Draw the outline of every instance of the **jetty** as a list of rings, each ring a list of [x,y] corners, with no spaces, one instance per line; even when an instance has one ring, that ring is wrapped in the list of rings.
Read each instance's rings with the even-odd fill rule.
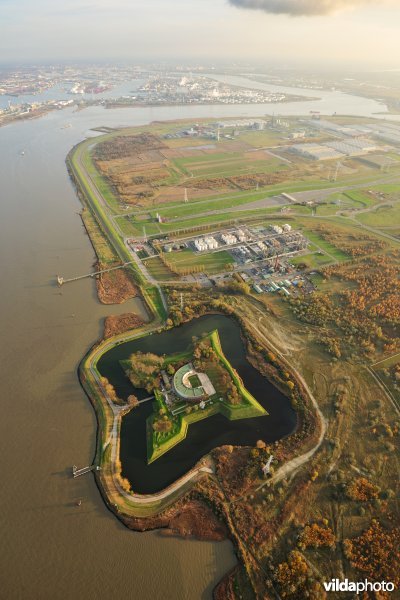
[[[100,466],[92,465],[88,466],[78,469],[76,465],[73,465],[72,470],[72,474],[74,478],[78,477],[95,470],[100,470]]]
[[[104,273],[107,273],[115,270],[122,269],[136,262],[134,261],[129,261],[117,266],[104,269],[78,276],[70,278],[64,278],[63,276],[57,275],[57,283],[60,288],[64,284],[84,279],[89,278],[93,278]]]

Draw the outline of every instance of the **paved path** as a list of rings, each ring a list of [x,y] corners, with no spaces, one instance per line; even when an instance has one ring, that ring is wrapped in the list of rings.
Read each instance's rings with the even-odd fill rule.
[[[110,212],[109,206],[98,189],[95,183],[86,169],[82,159],[83,148],[81,146],[75,154],[79,167],[84,176],[86,183],[104,210],[114,227],[115,223],[114,217]],[[134,252],[130,252],[128,248],[127,251],[132,258],[137,267],[139,268],[145,279],[149,284],[157,288],[161,298],[166,313],[168,313],[168,308],[164,293],[159,284],[149,273],[146,268]],[[112,237],[107,235],[107,239],[123,262],[127,264],[125,255],[122,255],[121,251],[118,246],[113,243]],[[92,210],[96,212],[96,207],[90,203],[90,199],[88,199],[91,206]],[[123,239],[125,239],[120,229],[118,228],[119,233]]]
[[[103,353],[113,346],[114,342],[111,341],[105,345],[103,345],[92,355],[89,369],[104,399],[111,410],[113,417],[113,425],[108,439],[104,446],[111,445],[111,468],[114,485],[120,494],[126,499],[142,505],[151,504],[165,499],[177,492],[189,482],[200,475],[213,473],[212,465],[210,461],[204,462],[198,467],[191,470],[167,488],[154,494],[144,495],[126,492],[120,485],[118,480],[116,464],[118,459],[119,441],[119,429],[122,416],[131,410],[130,407],[115,405],[107,395],[102,385],[95,366]],[[119,343],[140,337],[144,332],[123,336],[119,339]],[[155,324],[154,331],[159,327]],[[149,334],[151,333],[151,329],[149,329]]]
[[[268,483],[277,483],[298,469],[312,458],[323,442],[327,428],[327,422],[319,406],[317,401],[311,391],[303,376],[291,365],[292,370],[296,376],[296,377],[304,387],[313,405],[319,419],[321,430],[317,441],[311,449],[305,453],[289,461],[279,468],[274,475],[256,488],[257,491],[264,487]],[[264,340],[267,346],[271,348],[278,356],[282,356],[282,354],[278,348],[263,334],[257,329],[256,334]],[[263,312],[253,304],[254,310],[264,316]]]

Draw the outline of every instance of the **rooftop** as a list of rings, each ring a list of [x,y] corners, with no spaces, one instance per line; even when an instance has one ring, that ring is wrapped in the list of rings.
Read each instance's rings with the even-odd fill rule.
[[[206,374],[197,372],[191,363],[189,363],[180,368],[175,374],[173,380],[174,389],[180,397],[189,400],[199,400],[214,395],[216,392],[209,378]],[[194,387],[191,382],[191,377],[197,377],[201,385]]]

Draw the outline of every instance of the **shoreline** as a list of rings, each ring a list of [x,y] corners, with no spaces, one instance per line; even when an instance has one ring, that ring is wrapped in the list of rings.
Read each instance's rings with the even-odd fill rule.
[[[107,507],[126,527],[139,531],[163,528],[167,535],[193,536],[197,539],[215,540],[217,526],[214,522],[212,527],[202,531],[194,528],[189,517],[189,524],[185,529],[178,524],[171,528],[171,521],[180,509],[182,515],[189,510],[197,487],[200,491],[200,498],[203,504],[206,499],[214,498],[212,490],[219,484],[212,469],[211,454],[205,456],[185,475],[157,494],[143,495],[132,494],[126,491],[126,483],[122,480],[119,454],[121,418],[132,407],[116,407],[105,395],[96,366],[98,360],[109,349],[131,339],[152,334],[163,329],[163,319],[156,307],[149,303],[148,292],[138,283],[144,303],[149,314],[149,322],[134,330],[130,330],[96,342],[83,358],[78,369],[79,380],[96,414],[96,446],[93,463],[101,469],[94,471],[96,484]],[[280,446],[286,449],[284,462],[277,474],[295,462],[294,451],[298,456],[299,448],[305,457],[311,456],[319,447],[324,435],[324,428],[308,390],[294,370],[278,352],[278,363],[288,366],[298,387],[306,413],[299,416],[295,432],[279,441]],[[114,246],[101,225],[93,207],[86,197],[87,191],[80,177],[76,176],[72,163],[72,156],[85,141],[72,148],[67,158],[68,170],[80,200],[95,220],[96,226],[110,246]],[[239,557],[243,554],[243,545],[234,527],[227,507],[216,499],[218,509]],[[238,320],[243,334],[244,324],[241,317],[234,312],[231,316]],[[96,241],[86,228],[86,230],[97,257]],[[277,350],[266,340],[261,340],[262,347]],[[254,344],[258,333],[252,332],[246,327]],[[238,568],[246,568],[246,561],[240,558]],[[230,576],[229,572],[216,588]],[[313,428],[306,419],[315,421]],[[216,509],[209,509],[214,516]],[[318,435],[316,446],[314,438]],[[206,522],[212,523],[209,517]]]
[[[126,108],[167,107],[181,106],[185,107],[190,106],[234,106],[236,105],[251,106],[285,104],[304,102],[312,102],[322,100],[318,97],[295,96],[283,100],[279,100],[267,102],[248,102],[242,101],[237,103],[219,102],[214,102],[210,100],[202,102],[185,103],[179,102],[159,102],[161,103],[153,102],[135,102],[129,103],[125,102],[111,101],[107,103],[99,102],[99,105],[103,105],[105,109]]]

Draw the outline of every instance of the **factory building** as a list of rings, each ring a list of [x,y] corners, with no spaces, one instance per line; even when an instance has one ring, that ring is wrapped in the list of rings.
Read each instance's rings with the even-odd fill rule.
[[[239,241],[240,242],[242,243],[246,241],[247,239],[247,237],[243,230],[239,229],[236,232],[237,237]]]
[[[291,146],[290,151],[299,155],[305,158],[318,161],[324,160],[328,160],[337,159],[343,158],[343,154],[331,148],[324,145],[309,143],[311,144],[295,144]]]
[[[357,137],[361,135],[367,135],[371,133],[372,126],[370,126],[367,128],[362,126],[354,125],[350,127],[343,126],[321,119],[319,120],[312,120],[308,121],[308,125],[315,128],[332,132],[348,137]]]
[[[201,252],[204,251],[209,250],[213,250],[218,249],[219,245],[217,241],[214,237],[208,236],[210,237],[201,238],[194,240],[194,245],[196,249],[197,250]]]
[[[306,132],[304,130],[302,131],[296,131],[289,134],[289,138],[292,139],[300,139],[305,137]]]
[[[221,235],[221,239],[223,240],[226,245],[231,245],[236,244],[238,240],[237,239],[233,234],[226,233]]]
[[[204,242],[207,244],[208,249],[212,250],[217,249],[219,245],[217,241],[214,237],[208,237],[204,238]]]
[[[201,252],[207,250],[208,248],[208,247],[204,239],[202,238],[194,240],[194,244],[196,249]]]
[[[360,140],[353,139],[355,140],[343,141],[339,141],[329,142],[325,144],[327,146],[347,156],[359,156],[367,153],[376,150],[376,146],[370,142],[364,140],[358,139]]]

